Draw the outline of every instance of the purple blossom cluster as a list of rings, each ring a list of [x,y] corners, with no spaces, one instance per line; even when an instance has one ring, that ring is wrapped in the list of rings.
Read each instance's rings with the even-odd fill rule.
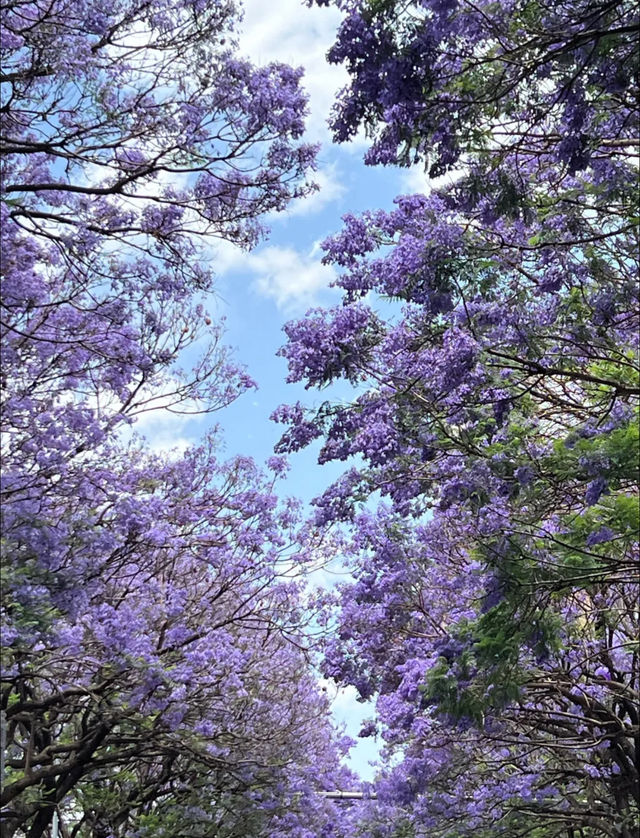
[[[234,3],[193,0],[34,2],[3,8],[2,43],[2,428],[2,834],[39,836],[60,835],[123,837],[205,835],[340,836],[334,804],[318,793],[358,783],[340,762],[349,745],[332,727],[327,698],[318,686],[298,570],[305,563],[297,504],[275,496],[274,479],[287,467],[282,458],[271,458],[268,478],[247,458],[221,461],[214,435],[182,453],[156,454],[131,429],[139,415],[156,410],[206,413],[222,408],[255,384],[222,345],[222,324],[213,324],[199,299],[212,277],[199,261],[198,236],[211,234],[249,247],[263,232],[262,217],[309,191],[316,149],[301,141],[306,107],[300,72],[280,63],[256,68],[227,45],[237,15]],[[191,370],[179,366],[190,347]]]
[[[638,545],[638,411],[639,387],[635,155],[630,130],[637,113],[633,73],[637,12],[629,3],[500,4],[447,2],[335,2],[345,15],[329,60],[344,64],[350,77],[333,111],[335,139],[349,139],[364,125],[371,140],[367,163],[424,163],[431,179],[453,170],[458,178],[426,195],[400,196],[393,211],[344,216],[342,230],[324,243],[325,260],[342,268],[343,306],[287,326],[286,356],[293,378],[318,387],[337,375],[359,385],[351,401],[290,415],[286,440],[303,428],[308,438],[323,437],[320,461],[344,460],[346,474],[317,500],[316,524],[348,525],[352,581],[341,586],[335,636],[325,644],[325,673],[376,702],[376,717],[361,731],[384,742],[375,804],[361,808],[360,828],[373,835],[602,835],[631,837],[638,809],[637,725]],[[387,301],[376,318],[375,341],[369,340],[370,320],[344,344],[344,310],[375,306],[377,296]],[[337,341],[351,363],[336,364]]]
[[[636,47],[634,36],[638,13],[632,3],[594,3],[582,0],[535,9],[509,1],[466,4],[454,2],[369,3],[365,0],[334,0],[345,16],[327,58],[346,67],[350,81],[338,96],[331,123],[338,143],[352,138],[360,127],[366,127],[373,141],[364,159],[371,164],[409,164],[425,160],[433,178],[465,163],[469,147],[474,157],[501,158],[515,154],[526,164],[532,154],[562,165],[570,175],[584,170],[601,155],[602,141],[611,139],[622,149],[633,135]],[[603,49],[601,39],[606,31],[611,40]]]

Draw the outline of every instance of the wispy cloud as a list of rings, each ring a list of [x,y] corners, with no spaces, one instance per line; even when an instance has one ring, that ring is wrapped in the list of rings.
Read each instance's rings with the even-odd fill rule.
[[[305,308],[315,303],[320,292],[327,289],[336,276],[333,268],[323,264],[311,254],[302,254],[292,248],[269,247],[249,257],[250,266],[256,277],[252,286],[260,295],[274,300],[278,308],[287,311]]]
[[[197,444],[201,431],[194,424],[194,417],[174,414],[158,408],[158,410],[140,414],[132,426],[122,429],[121,438],[125,441],[129,440],[134,434],[145,439],[148,450],[156,454],[163,454],[173,458],[178,458],[189,448]]]
[[[320,295],[326,292],[337,276],[333,268],[320,262],[320,249],[317,243],[307,252],[301,252],[291,247],[269,246],[255,252],[248,253],[226,242],[220,242],[212,248],[211,265],[218,274],[242,274],[245,281],[250,281],[252,290],[264,298],[274,301],[277,307],[288,315],[300,312],[320,302]]]
[[[320,168],[313,174],[313,179],[319,187],[318,191],[305,198],[295,200],[281,216],[288,217],[306,216],[319,212],[330,204],[338,201],[346,194],[347,190],[344,179],[335,163]]]
[[[400,187],[405,193],[412,194],[427,194],[432,191],[454,184],[464,176],[468,171],[464,168],[450,172],[440,177],[432,179],[429,178],[423,164],[419,164],[399,171],[400,179]]]

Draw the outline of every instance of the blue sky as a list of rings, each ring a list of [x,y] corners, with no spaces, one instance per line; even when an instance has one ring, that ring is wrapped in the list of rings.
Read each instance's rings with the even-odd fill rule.
[[[317,193],[292,205],[288,211],[269,218],[270,238],[248,255],[229,244],[210,245],[209,254],[218,278],[216,297],[207,301],[207,308],[215,317],[226,316],[227,340],[260,388],[243,396],[235,404],[214,416],[222,430],[227,455],[244,454],[262,463],[270,456],[283,428],[268,419],[278,404],[300,401],[311,405],[325,399],[327,395],[306,391],[300,384],[286,384],[286,362],[275,354],[286,338],[281,329],[288,320],[301,317],[310,306],[335,304],[340,295],[329,287],[335,275],[332,267],[321,265],[320,241],[340,228],[342,214],[377,208],[391,208],[394,196],[426,190],[427,181],[421,171],[364,167],[361,161],[366,144],[361,136],[348,145],[334,146],[326,123],[335,92],[347,81],[343,69],[326,64],[325,55],[333,41],[341,15],[333,8],[307,8],[301,0],[245,0],[245,18],[239,32],[240,51],[258,65],[278,60],[305,68],[305,87],[311,100],[306,140],[321,143],[316,180],[321,188]],[[322,492],[343,470],[344,464],[317,466],[318,445],[291,457],[291,470],[282,492],[302,499],[306,503]],[[196,442],[208,425],[200,419],[175,420],[155,418],[138,426],[157,448]],[[345,722],[349,735],[356,737],[362,719],[373,714],[372,707],[358,704],[352,688],[336,693],[333,707],[337,722]],[[373,777],[368,762],[376,756],[376,746],[370,739],[358,741],[349,763],[365,780]]]

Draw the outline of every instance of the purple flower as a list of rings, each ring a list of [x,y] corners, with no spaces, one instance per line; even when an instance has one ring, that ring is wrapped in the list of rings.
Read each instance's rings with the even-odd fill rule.
[[[585,501],[588,507],[596,504],[602,495],[608,493],[608,483],[604,478],[599,477],[589,483],[585,495]]]
[[[521,486],[526,487],[530,485],[533,481],[534,477],[534,473],[531,467],[527,465],[518,467],[515,471],[514,475]]]
[[[603,526],[598,529],[590,532],[586,539],[586,546],[590,547],[595,545],[609,541],[615,538],[615,534],[612,529],[607,526]]]
[[[611,674],[609,668],[604,666],[598,666],[594,672],[594,675],[599,678],[609,681],[611,680]]]

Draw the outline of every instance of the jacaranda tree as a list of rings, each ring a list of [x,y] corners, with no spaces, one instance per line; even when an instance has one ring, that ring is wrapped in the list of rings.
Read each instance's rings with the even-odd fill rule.
[[[312,674],[296,575],[295,507],[277,502],[270,477],[242,458],[225,464],[216,458],[214,438],[179,455],[154,454],[129,428],[137,415],[155,409],[208,412],[219,409],[253,383],[231,362],[196,296],[211,287],[211,275],[198,261],[200,236],[207,234],[250,247],[261,233],[260,217],[306,191],[316,150],[300,142],[305,108],[299,72],[281,64],[257,68],[236,55],[232,34],[237,11],[232,2],[112,0],[23,0],[4,4],[2,25],[2,338],[3,344],[2,835],[50,836],[55,818],[64,837],[301,835],[332,833],[330,804],[314,792],[341,785],[340,746],[330,729],[327,703]],[[193,369],[179,369],[178,358],[189,346]]]
[[[289,425],[279,446],[286,453],[322,437],[321,461],[360,458],[317,502],[316,524],[344,523],[352,529],[352,581],[340,593],[335,636],[326,649],[325,673],[357,688],[363,699],[377,696],[377,714],[361,735],[382,734],[388,760],[360,826],[362,835],[632,837],[639,809],[638,488],[638,219],[637,188],[638,14],[628,2],[500,2],[356,0],[336,3],[346,14],[329,60],[346,64],[351,81],[340,95],[332,118],[336,139],[345,141],[363,126],[372,140],[367,163],[423,164],[432,177],[448,174],[448,184],[427,194],[399,197],[394,210],[345,216],[343,230],[325,243],[325,260],[341,268],[342,305],[313,312],[286,327],[290,379],[318,388],[343,378],[357,386],[352,403],[326,403],[310,413],[298,405],[280,407],[274,418]]]

